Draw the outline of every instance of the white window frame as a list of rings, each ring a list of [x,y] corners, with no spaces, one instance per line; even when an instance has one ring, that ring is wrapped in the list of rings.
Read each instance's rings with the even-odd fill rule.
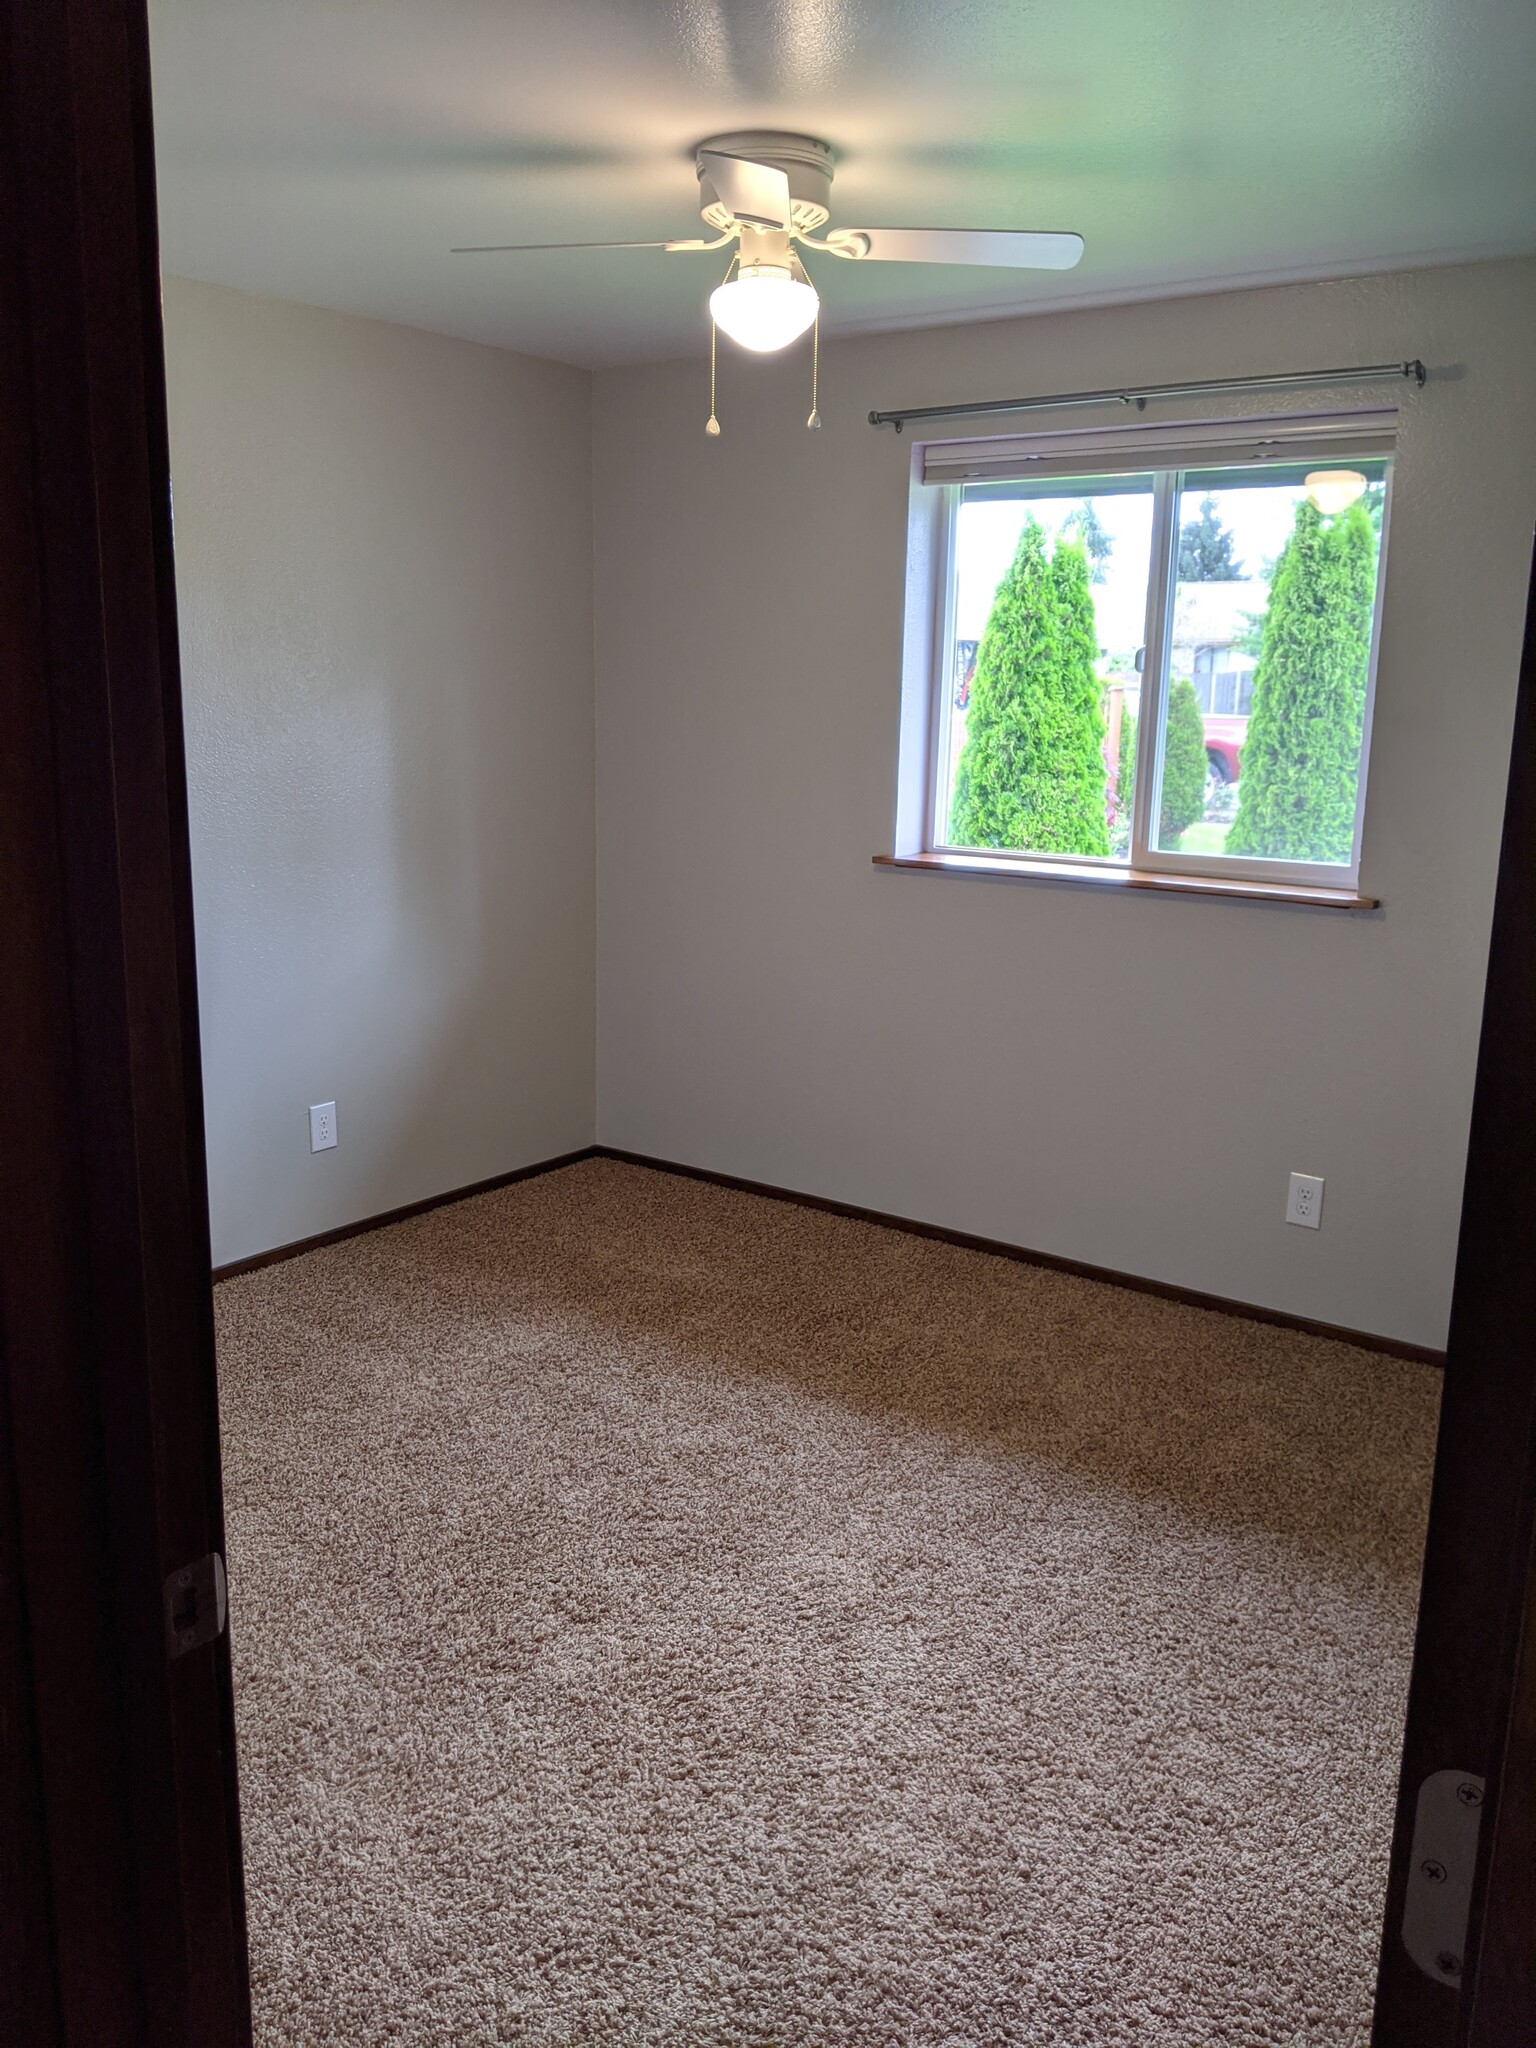
[[[906,687],[898,787],[896,853],[976,857],[1020,868],[1091,867],[1112,876],[1126,873],[1351,888],[1358,886],[1373,723],[1395,464],[1395,409],[1367,413],[1198,422],[925,444],[914,447],[908,554]],[[1386,489],[1379,549],[1351,858],[1344,864],[1252,859],[1157,849],[1150,840],[1159,813],[1164,745],[1163,711],[1172,639],[1171,603],[1176,580],[1179,498],[1187,472],[1315,458],[1320,466],[1348,466],[1351,458],[1386,463]],[[942,835],[952,774],[949,754],[954,657],[955,549],[958,514],[965,481],[1028,481],[1030,475],[1078,478],[1148,476],[1152,479],[1153,521],[1130,848],[1126,857],[957,847]]]

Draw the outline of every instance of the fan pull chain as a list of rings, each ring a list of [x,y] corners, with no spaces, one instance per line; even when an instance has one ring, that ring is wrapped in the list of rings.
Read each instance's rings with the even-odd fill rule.
[[[716,358],[718,329],[711,312],[710,402],[710,414],[705,427],[706,434],[712,437],[719,437],[721,430],[716,413]],[[723,283],[727,283],[736,272],[740,262],[740,248],[738,244],[728,264]]]
[[[806,422],[807,429],[814,431],[820,431],[821,423],[818,407],[819,373],[819,332],[820,314],[819,304],[813,326],[813,354],[812,407]]]
[[[710,413],[705,428],[706,435],[718,437],[721,430],[716,414],[716,354],[717,330],[715,322],[711,319],[710,396]]]

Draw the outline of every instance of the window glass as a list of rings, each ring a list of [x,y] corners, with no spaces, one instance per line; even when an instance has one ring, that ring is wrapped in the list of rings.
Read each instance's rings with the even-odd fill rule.
[[[1161,697],[1159,802],[1147,836],[1157,852],[1345,867],[1354,860],[1385,487],[1385,463],[1355,462],[1320,484],[1316,463],[1183,473],[1176,503],[1172,592]]]
[[[1096,859],[1124,858],[1130,845],[1130,810],[1151,562],[1154,479],[1144,476],[965,486],[955,517],[949,644],[939,735],[935,840],[939,845]]]

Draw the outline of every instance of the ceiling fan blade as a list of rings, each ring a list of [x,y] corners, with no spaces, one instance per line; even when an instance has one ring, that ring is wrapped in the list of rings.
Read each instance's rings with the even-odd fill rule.
[[[738,222],[769,229],[787,229],[791,224],[791,205],[788,176],[781,170],[743,158],[710,151],[700,152],[697,160],[699,169],[713,186],[717,196]]]
[[[663,241],[598,241],[594,242],[560,242],[548,244],[516,245],[463,245],[452,248],[448,253],[528,253],[544,251],[565,250],[665,249],[671,245]]]
[[[1084,253],[1084,239],[1075,233],[1036,231],[920,229],[839,229],[836,238],[847,242],[857,238],[867,244],[862,260],[958,264],[1031,269],[1063,270],[1075,267]]]

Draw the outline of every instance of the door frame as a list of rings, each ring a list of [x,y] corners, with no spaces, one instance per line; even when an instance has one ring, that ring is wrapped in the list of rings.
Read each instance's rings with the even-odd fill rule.
[[[1390,2048],[1529,2048],[1536,2040],[1536,1429],[1536,835],[1536,572],[1533,567],[1513,734],[1441,1408],[1377,1990],[1375,2042]],[[1419,1791],[1426,1778],[1443,1769],[1486,1779],[1461,1990],[1435,1983],[1408,1956],[1400,1937]]]
[[[146,13],[143,0],[9,0],[0,19],[0,646],[0,1403],[0,1648],[8,1793],[26,1820],[0,1870],[0,2001],[5,2039],[94,2048],[245,2048],[250,2028],[228,1635],[170,1655],[166,1579],[223,1547],[206,1187],[170,507]]]
[[[0,1800],[0,2033],[33,2048],[248,2048],[251,2036],[228,1633],[172,1659],[163,1615],[166,1576],[223,1544],[187,815],[174,587],[145,0],[9,0],[0,22],[0,648],[0,1092]],[[1536,1009],[1536,604],[1523,661],[1427,1548],[1373,2031],[1374,2048],[1514,2048],[1536,2036],[1536,1345],[1531,1249],[1536,1221]],[[1489,1782],[1462,1992],[1428,1981],[1406,1956],[1399,1932],[1418,1784],[1441,1767],[1476,1772]]]
[[[1497,1368],[1515,1420],[1527,1426],[1523,1455],[1510,1461],[1522,1489],[1500,1503],[1510,1528],[1505,1612],[1493,1675],[1497,1686],[1491,1799],[1473,1902],[1472,1943],[1476,1967],[1462,2017],[1457,2048],[1507,2048],[1536,2041],[1536,1387],[1536,1074],[1532,1056],[1536,1043],[1536,571],[1533,566],[1504,828],[1474,1126],[1474,1169],[1468,1176],[1454,1314],[1456,1357],[1474,1361],[1460,1399],[1477,1407],[1477,1365]],[[1416,1730],[1411,1702],[1408,1741]]]

